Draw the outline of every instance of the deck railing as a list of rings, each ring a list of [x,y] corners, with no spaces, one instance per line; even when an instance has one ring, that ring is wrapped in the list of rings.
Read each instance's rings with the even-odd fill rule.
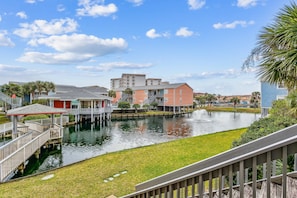
[[[297,180],[294,187],[291,178],[297,178],[296,166],[297,166],[296,158],[297,148],[297,124],[264,137],[202,161],[193,164],[148,181],[140,184],[136,185],[136,192],[123,197],[126,198],[135,198],[166,197],[170,198],[177,197],[194,197],[198,198],[207,197],[248,197],[247,193],[251,197],[257,197],[261,194],[268,198],[297,196],[297,194],[292,195],[292,193],[297,193]],[[275,164],[281,164],[279,173],[276,172]],[[293,158],[293,164],[288,163],[288,157]],[[274,188],[276,183],[279,188]],[[262,186],[261,193],[258,189]],[[288,165],[292,165],[291,169]]]
[[[21,136],[15,139],[14,139],[6,144],[0,147],[0,160],[2,160],[20,148],[32,139],[32,133],[28,133],[26,134]]]
[[[26,142],[26,144],[22,146],[17,150],[4,158],[0,160],[0,182],[1,182],[5,181],[10,174],[15,170],[31,156],[42,146],[50,139],[50,130],[47,130],[31,140]]]
[[[80,114],[91,115],[93,111],[93,114],[97,114],[110,113],[112,112],[112,107],[105,107],[103,108],[96,108],[90,109],[92,108],[87,108],[71,109],[67,109],[67,111],[71,114],[75,115]]]
[[[3,133],[5,133],[12,130],[13,126],[13,123],[11,122],[8,123],[0,124],[0,134]]]

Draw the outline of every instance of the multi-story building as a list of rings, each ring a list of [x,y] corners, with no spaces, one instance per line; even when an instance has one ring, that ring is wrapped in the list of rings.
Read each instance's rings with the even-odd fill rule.
[[[134,104],[138,104],[141,106],[148,104],[156,103],[158,110],[168,111],[179,112],[185,109],[193,106],[193,89],[186,83],[176,83],[174,84],[152,85],[131,87],[132,92],[132,96],[128,96],[125,92],[125,88],[119,88],[115,89],[116,93],[116,97],[113,100],[113,104],[117,104],[120,101],[125,101],[129,98],[132,98],[132,101],[128,101]]]
[[[146,84],[147,86],[152,85],[161,85],[162,81],[162,79],[158,78],[149,78],[147,79],[146,80]]]
[[[115,78],[111,79],[111,84],[110,82],[111,87],[111,91],[112,90],[119,88],[125,88],[139,86],[145,86],[146,84],[146,75],[144,74],[122,74],[122,77],[120,78]]]

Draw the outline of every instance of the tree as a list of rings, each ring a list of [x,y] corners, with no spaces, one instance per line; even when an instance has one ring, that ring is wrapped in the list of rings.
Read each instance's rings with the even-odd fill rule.
[[[116,98],[116,92],[113,90],[109,90],[108,92],[108,96],[114,98]]]
[[[55,91],[55,87],[54,83],[46,81],[43,83],[43,88],[46,93],[47,96],[49,92],[50,91],[54,92]]]
[[[146,111],[148,111],[150,106],[149,104],[144,104],[143,107],[144,109],[145,107]]]
[[[289,91],[296,88],[297,84],[296,77],[297,79],[297,55],[296,51],[297,41],[297,28],[296,24],[297,14],[297,7],[296,3],[292,2],[290,6],[286,6],[277,14],[275,19],[273,23],[263,28],[263,29],[260,33],[258,40],[258,45],[254,48],[249,56],[243,65],[243,69],[249,68],[259,62],[257,74],[258,78],[263,81],[273,84],[283,84],[287,87]]]
[[[10,97],[12,97],[14,95],[20,97],[22,97],[23,93],[22,88],[20,85],[12,83],[8,83],[10,84],[4,84],[1,88],[1,92],[2,92]]]
[[[127,102],[132,103],[133,90],[130,88],[126,88],[123,93],[125,94],[127,98],[126,97],[126,101],[129,101]]]
[[[126,109],[129,109],[130,107],[130,103],[126,101],[122,101],[118,103],[118,108],[121,108],[122,111]]]
[[[138,104],[133,104],[133,106],[131,106],[135,109],[135,113],[137,113],[137,111],[140,107],[140,105]]]
[[[237,97],[232,97],[230,100],[231,104],[232,102],[235,109],[236,107],[236,105],[240,103],[240,99]]]
[[[260,92],[256,91],[254,92],[252,92],[251,98],[250,101],[251,105],[252,103],[252,107],[257,108],[259,107],[260,100],[261,96],[260,97]]]
[[[153,102],[149,105],[153,107],[153,109],[156,109],[158,105],[158,102]]]
[[[40,81],[36,81],[35,83],[37,91],[38,91],[39,97],[44,89],[44,82]]]
[[[205,96],[207,98],[205,98],[208,103],[209,106],[211,106],[216,99],[217,99],[215,94],[210,94],[206,93]]]

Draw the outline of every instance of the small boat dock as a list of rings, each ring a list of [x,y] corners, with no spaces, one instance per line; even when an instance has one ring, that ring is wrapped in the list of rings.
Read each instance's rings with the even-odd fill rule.
[[[63,124],[62,120],[63,118],[62,114],[66,112],[61,109],[57,109],[37,104],[22,107],[8,111],[7,115],[12,117],[13,122],[5,124],[0,125],[0,134],[4,134],[11,133],[13,139],[0,147],[0,182],[4,182],[8,180],[16,171],[24,171],[26,165],[26,161],[33,155],[39,156],[41,147],[46,146],[50,144],[54,144],[61,143],[61,139],[63,136]],[[37,122],[33,123],[26,124],[18,123],[17,120],[19,116],[31,115],[36,114],[50,114],[52,117],[52,122],[48,125],[44,125]],[[60,124],[55,123],[54,114],[60,114]]]

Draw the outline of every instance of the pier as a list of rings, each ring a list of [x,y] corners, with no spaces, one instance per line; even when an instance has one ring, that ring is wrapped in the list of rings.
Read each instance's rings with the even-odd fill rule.
[[[62,123],[63,116],[62,114],[67,112],[65,110],[61,109],[52,108],[44,105],[35,104],[7,111],[7,116],[11,116],[13,122],[5,125],[0,125],[0,133],[11,133],[12,137],[12,140],[0,147],[0,182],[4,182],[14,175],[15,172],[18,171],[23,172],[25,168],[27,160],[33,155],[39,156],[40,152],[40,148],[43,146],[47,146],[50,144],[54,144],[61,143],[61,139],[63,136],[63,127]],[[41,123],[31,123],[27,125],[22,124],[17,122],[19,116],[33,115],[37,114],[50,114],[52,118],[52,122],[50,124],[44,125]],[[60,125],[55,122],[54,115],[59,113],[60,117]]]

